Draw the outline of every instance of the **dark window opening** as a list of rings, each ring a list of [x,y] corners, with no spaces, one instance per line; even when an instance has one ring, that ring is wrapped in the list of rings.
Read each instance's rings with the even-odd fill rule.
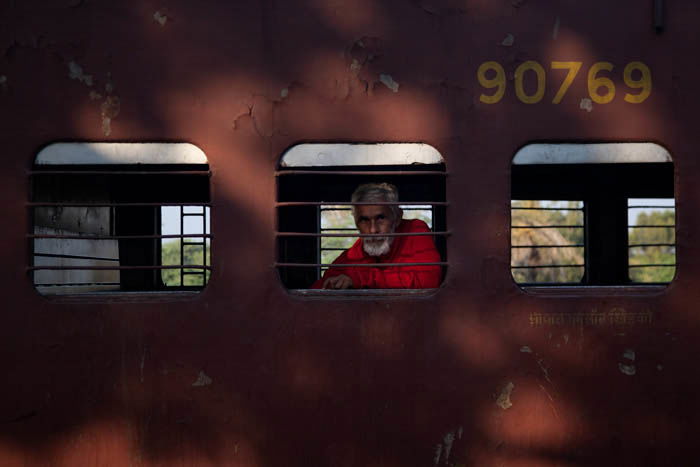
[[[287,289],[296,290],[308,289],[323,273],[330,263],[357,240],[357,230],[351,212],[350,198],[353,192],[362,183],[390,183],[398,187],[400,205],[404,211],[404,219],[422,219],[428,224],[441,260],[442,278],[446,272],[446,241],[447,237],[445,183],[445,163],[410,163],[406,164],[363,164],[333,165],[307,164],[281,165],[277,173],[278,202],[277,207],[278,220],[277,267],[281,281]]]
[[[29,269],[35,286],[44,295],[103,292],[199,290],[205,286],[211,269],[209,215],[209,168],[207,164],[35,164],[31,176],[32,198],[29,204],[32,214],[32,231],[29,235],[33,261]],[[198,224],[196,228],[190,225],[191,219]]]
[[[604,286],[608,285],[663,284],[670,282],[675,274],[675,237],[674,168],[669,156],[666,162],[587,163],[528,163],[512,165],[511,220],[511,270],[515,282],[522,285],[556,285],[571,284]]]

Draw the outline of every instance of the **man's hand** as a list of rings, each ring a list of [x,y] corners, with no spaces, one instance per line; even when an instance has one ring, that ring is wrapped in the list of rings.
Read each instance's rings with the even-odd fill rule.
[[[345,274],[341,274],[341,275],[330,277],[323,282],[323,289],[347,289],[353,287],[353,282],[351,278]]]

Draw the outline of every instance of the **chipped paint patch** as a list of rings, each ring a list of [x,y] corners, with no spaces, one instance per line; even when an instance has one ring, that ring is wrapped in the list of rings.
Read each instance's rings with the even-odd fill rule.
[[[557,16],[555,20],[555,21],[552,34],[552,39],[555,40],[558,38],[559,31],[560,25],[560,17]]]
[[[633,365],[629,365],[621,363],[619,363],[618,366],[620,371],[624,374],[630,376],[632,376],[636,374],[636,367]]]
[[[444,447],[444,460],[446,464],[448,463],[450,454],[454,440],[455,440],[455,432],[450,432],[445,435],[443,439]]]
[[[379,80],[388,88],[392,90],[395,93],[397,93],[399,89],[399,84],[393,79],[391,75],[385,74],[380,74]]]
[[[660,364],[658,364],[656,368],[657,368],[658,371],[662,371],[664,367]]]
[[[502,39],[501,45],[507,47],[513,46],[515,39],[514,35],[510,33],[508,33],[503,40]]]
[[[436,445],[436,449],[434,459],[434,466],[437,466],[439,463],[441,458],[442,450],[442,445],[443,444],[439,443]]]
[[[111,124],[112,120],[117,117],[120,111],[120,101],[119,97],[115,96],[108,96],[102,104],[101,107],[102,125],[102,129],[105,136],[110,136],[112,131]]]
[[[280,92],[280,98],[283,99],[287,98],[289,94],[289,89],[287,88],[283,88]]]
[[[523,353],[532,353],[532,351],[530,347],[528,346],[523,346],[520,348],[520,352]]]
[[[510,397],[514,388],[514,384],[512,382],[508,382],[504,388],[501,391],[496,401],[496,403],[501,409],[505,410],[513,406]]]
[[[103,96],[99,93],[93,90],[89,93],[90,100],[101,100]]]
[[[588,112],[591,112],[593,109],[593,103],[591,99],[589,98],[582,98],[580,102],[579,108]]]
[[[201,387],[210,385],[213,381],[211,378],[202,371],[200,371],[196,380],[192,385],[194,387]]]
[[[0,75],[0,86],[3,90],[4,89],[7,87],[7,80],[8,82],[7,76],[3,75]]]
[[[81,66],[73,61],[68,62],[69,74],[69,78],[72,79],[77,80],[88,86],[93,86],[93,79],[92,75],[85,74]]]
[[[634,362],[636,358],[635,350],[631,349],[625,349],[623,355],[623,359],[627,360],[627,363],[619,363],[618,366],[621,372],[629,376],[632,376],[636,374],[636,366],[631,362]]]
[[[156,11],[153,15],[153,20],[158,23],[162,28],[167,23],[168,17],[160,12],[161,11]]]

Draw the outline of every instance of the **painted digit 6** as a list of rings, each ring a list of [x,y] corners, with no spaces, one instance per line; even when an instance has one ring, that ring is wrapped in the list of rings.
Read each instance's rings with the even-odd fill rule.
[[[597,73],[602,70],[608,71],[612,71],[613,65],[608,62],[597,62],[589,69],[588,76],[588,89],[591,99],[598,104],[606,104],[612,101],[615,96],[615,85],[609,78],[603,77],[596,77]],[[604,95],[598,94],[598,89],[602,87],[607,88],[608,92]]]
[[[643,90],[637,95],[626,93],[624,98],[625,102],[637,104],[641,103],[649,97],[652,89],[652,82],[651,73],[648,67],[644,63],[638,62],[631,62],[624,68],[624,80],[626,85],[631,88],[640,88]],[[639,70],[641,74],[641,78],[637,80],[632,79],[632,74],[634,70]]]
[[[496,92],[492,95],[480,94],[480,101],[487,104],[494,104],[499,102],[503,98],[506,87],[506,78],[504,69],[499,63],[492,61],[482,63],[477,72],[478,82],[486,89],[497,88]],[[486,73],[490,70],[494,70],[496,75],[492,78],[487,78]]]

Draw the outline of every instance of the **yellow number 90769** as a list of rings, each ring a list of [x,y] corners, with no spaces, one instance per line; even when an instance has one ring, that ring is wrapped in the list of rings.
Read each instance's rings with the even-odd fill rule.
[[[535,104],[541,102],[544,97],[546,86],[546,75],[545,70],[537,61],[526,61],[515,68],[514,79],[515,92],[517,99],[526,104]],[[588,69],[587,80],[588,93],[592,101],[598,104],[606,104],[612,102],[616,94],[615,82],[605,74],[613,71],[614,65],[608,62],[596,62]],[[498,62],[490,61],[482,63],[477,72],[477,77],[481,86],[487,89],[496,89],[493,93],[480,95],[480,101],[486,104],[494,104],[500,102],[505,94],[507,85],[505,69]],[[640,90],[637,94],[625,93],[624,100],[629,103],[638,104],[644,102],[652,92],[652,79],[650,69],[642,62],[634,61],[624,66],[623,79],[627,87]],[[582,66],[582,62],[572,61],[552,61],[551,70],[566,70],[567,73],[552,101],[553,104],[559,104],[574,81]],[[525,90],[524,81],[527,74],[534,76],[536,85],[534,91],[529,93]]]

